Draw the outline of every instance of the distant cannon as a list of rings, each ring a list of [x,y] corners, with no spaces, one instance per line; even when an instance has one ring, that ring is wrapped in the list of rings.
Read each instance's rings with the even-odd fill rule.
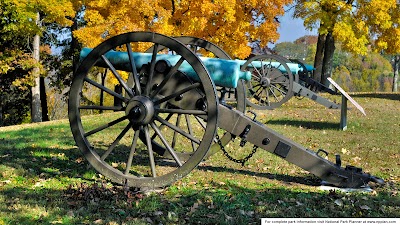
[[[333,90],[312,79],[309,75],[314,69],[311,65],[308,65],[298,60],[290,60],[280,56],[267,54],[253,57],[244,65],[252,72],[252,77],[251,81],[246,81],[245,83],[247,91],[246,100],[247,105],[259,110],[274,109],[280,106],[294,96],[306,97],[328,108],[335,109],[340,108],[340,105],[333,102],[315,93],[314,90],[321,91],[325,91],[331,94],[338,94]],[[260,61],[264,62],[264,68],[260,68],[258,65]],[[285,70],[283,65],[286,65],[291,69]],[[282,76],[286,78],[286,80],[282,80]]]
[[[279,67],[272,68],[270,64],[266,64],[258,57],[244,62],[240,61],[226,64],[230,60],[218,59],[202,59],[176,39],[155,33],[147,32],[132,32],[113,37],[105,41],[88,53],[83,54],[84,58],[76,71],[70,91],[68,112],[71,129],[76,143],[86,158],[94,168],[114,182],[124,185],[145,188],[153,188],[166,186],[190,173],[203,159],[215,144],[223,149],[226,144],[233,139],[240,139],[241,146],[251,142],[255,148],[262,148],[314,174],[330,184],[341,187],[360,187],[372,182],[384,183],[382,179],[363,172],[361,168],[350,166],[342,167],[340,157],[336,155],[336,163],[329,161],[319,154],[327,151],[321,150],[316,152],[309,150],[272,130],[239,110],[220,103],[215,84],[231,84],[232,89],[251,73],[248,66],[275,72],[273,78],[287,84],[287,80],[294,78],[278,75],[277,70],[281,71]],[[115,92],[112,85],[98,83],[98,74],[105,69],[109,70],[122,88],[122,92]],[[120,99],[121,105],[113,105],[109,102],[101,105],[98,96],[100,92],[105,92],[109,97]],[[236,67],[235,76],[226,73],[228,69],[219,67],[232,64]],[[144,44],[152,45],[150,54],[136,51]],[[221,72],[221,76],[212,75],[210,65],[215,66],[215,73]],[[120,69],[130,73],[129,77],[124,77]],[[284,64],[285,72],[291,71],[289,67]],[[120,54],[125,58],[122,62],[118,61]],[[108,111],[108,114],[98,114],[99,111]],[[226,133],[221,137],[218,128]],[[163,56],[158,49],[166,49]],[[113,60],[114,53],[117,57]]]

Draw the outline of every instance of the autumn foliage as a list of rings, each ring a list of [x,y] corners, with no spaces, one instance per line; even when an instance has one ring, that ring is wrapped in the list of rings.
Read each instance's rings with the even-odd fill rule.
[[[187,0],[178,1],[170,0],[158,0],[154,1],[146,0],[122,0],[117,2],[112,0],[88,0],[86,4],[85,20],[87,21],[87,26],[74,33],[78,40],[86,46],[94,47],[106,38],[127,32],[136,31],[151,31],[160,33],[171,36],[179,36],[183,35],[199,37],[215,43],[220,46],[234,58],[245,58],[250,54],[251,50],[248,45],[248,41],[257,40],[261,41],[261,45],[265,46],[269,42],[275,42],[279,37],[277,30],[279,24],[274,17],[284,14],[283,6],[291,2],[291,0],[274,0],[270,1],[256,0],[197,0],[199,1]]]
[[[357,54],[366,54],[370,45],[379,50],[384,50],[390,53],[395,53],[400,52],[400,41],[399,37],[400,31],[399,25],[400,11],[398,6],[395,0],[362,0],[358,1],[352,0],[296,0],[296,12],[295,16],[304,19],[304,24],[311,29],[317,26],[319,34],[323,34],[332,33],[336,41],[340,42],[343,48],[350,52]]]

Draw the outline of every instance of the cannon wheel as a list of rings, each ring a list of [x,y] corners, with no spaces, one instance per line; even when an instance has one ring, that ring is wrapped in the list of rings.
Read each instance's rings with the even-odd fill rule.
[[[215,88],[207,71],[201,61],[195,54],[182,44],[174,39],[163,35],[149,32],[132,32],[113,37],[105,41],[91,51],[89,55],[82,61],[75,74],[69,97],[69,119],[72,132],[76,143],[90,164],[99,172],[112,181],[124,185],[142,188],[154,188],[166,186],[190,173],[202,160],[207,153],[213,141],[217,128],[218,111]],[[132,48],[149,43],[156,46],[162,44],[181,57],[176,65],[172,67],[167,76],[159,83],[155,85],[156,58],[157,52],[153,52],[147,70],[136,71],[135,61],[132,55]],[[192,81],[191,85],[183,87],[174,87],[174,94],[159,96],[174,77],[183,75],[176,69],[185,61],[192,67],[199,77],[198,81]],[[133,87],[128,86],[127,80],[104,55],[108,52],[117,49],[121,49],[128,53],[131,71],[134,75],[134,83]],[[169,114],[184,114],[188,116],[201,116],[200,122],[207,121],[202,128],[192,132],[183,130],[168,122],[165,118]],[[107,69],[111,70],[119,85],[123,87],[124,94],[113,91],[111,87],[103,86],[96,81],[96,73],[105,69],[95,66],[100,62],[107,63]],[[167,159],[154,153],[151,138],[153,134],[164,144],[173,159]],[[116,98],[121,101],[121,105],[102,105],[96,104],[95,98],[102,90],[111,98]],[[184,137],[185,145],[171,147],[168,143],[169,135],[176,132],[180,133]],[[188,109],[168,106],[173,104],[177,97],[187,102],[196,101],[195,108]],[[179,156],[186,151],[191,151],[190,157],[183,159]],[[110,113],[84,116],[101,110]],[[145,140],[141,141],[139,137],[140,132],[144,134]],[[193,99],[193,96],[202,96],[201,99]],[[163,124],[163,129],[157,129]]]
[[[196,54],[198,54],[202,49],[207,52],[211,52],[217,58],[228,60],[233,60],[225,51],[215,44],[206,40],[200,38],[188,36],[178,36],[174,38],[184,44]],[[243,80],[239,80],[237,88],[235,90],[235,104],[236,102],[235,108],[240,111],[244,113],[246,107],[245,84]],[[153,48],[154,47],[150,47],[146,52],[152,52]],[[164,50],[162,46],[159,46],[158,51]],[[217,92],[221,92],[220,91],[217,86]]]
[[[252,80],[245,83],[247,88],[246,101],[247,105],[259,110],[271,110],[278,107],[289,100],[293,95],[293,84],[297,74],[293,75],[287,64],[290,61],[282,57],[275,55],[266,54],[252,57],[243,64],[241,68],[242,71],[250,71],[252,74]],[[260,66],[255,64],[262,64]]]
[[[182,43],[196,54],[205,53],[201,50],[212,53],[216,58],[231,60],[231,57],[222,49],[215,44],[206,40],[200,38],[188,36],[176,36],[175,39]],[[238,111],[245,112],[246,103],[245,90],[245,85],[243,80],[239,80],[237,88],[235,90],[235,107]],[[224,132],[219,144],[216,139],[207,156],[208,157],[216,153],[220,150],[220,144],[225,146],[227,144],[233,139],[232,135],[228,132]],[[163,146],[157,143],[152,143],[157,152],[158,153],[166,157],[170,157],[169,153],[166,150]],[[157,51],[162,51],[165,47],[159,45]],[[152,47],[145,51],[151,53],[154,48]],[[189,157],[191,153],[185,153],[188,155],[183,155],[180,157]],[[220,96],[219,90],[217,86],[217,95]],[[180,122],[176,121],[174,122],[177,124]],[[190,123],[190,121],[186,121],[186,123]],[[143,138],[143,136],[140,137]]]

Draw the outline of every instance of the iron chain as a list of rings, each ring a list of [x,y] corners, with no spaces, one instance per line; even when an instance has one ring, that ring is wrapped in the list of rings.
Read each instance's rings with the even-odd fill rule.
[[[237,163],[241,164],[243,166],[256,152],[258,147],[255,145],[254,145],[251,153],[247,156],[242,159],[238,159],[234,158],[230,155],[229,154],[224,147],[220,139],[218,134],[216,134],[217,143],[218,143],[220,147],[223,152],[224,155],[230,160]]]

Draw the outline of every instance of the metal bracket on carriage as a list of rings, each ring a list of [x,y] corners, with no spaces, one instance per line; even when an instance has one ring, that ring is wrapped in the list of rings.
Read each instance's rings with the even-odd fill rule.
[[[251,125],[247,125],[243,131],[239,136],[241,137],[240,146],[243,147],[245,146],[243,145],[245,145],[247,141],[246,139],[249,132],[251,128]]]
[[[384,183],[383,179],[373,176],[367,173],[363,173],[363,169],[362,168],[350,165],[346,165],[346,167],[342,167],[341,155],[337,154],[336,153],[335,158],[336,162],[335,163],[336,168],[342,172],[332,171],[328,173],[327,174],[328,180],[324,180],[320,183],[325,187],[327,186],[338,187],[347,187],[349,186],[344,184],[351,182],[351,178],[352,180],[354,175],[359,175],[365,178],[367,182],[363,185],[355,186],[356,188],[363,189],[368,189],[368,182],[371,181],[380,184],[384,184]],[[319,157],[326,159],[327,159],[329,153],[323,149],[319,149],[316,153]],[[336,180],[339,184],[341,183],[344,185],[333,184],[328,181],[329,180]],[[325,155],[324,156],[320,155],[320,151],[321,152]],[[353,188],[352,190],[357,190]]]

